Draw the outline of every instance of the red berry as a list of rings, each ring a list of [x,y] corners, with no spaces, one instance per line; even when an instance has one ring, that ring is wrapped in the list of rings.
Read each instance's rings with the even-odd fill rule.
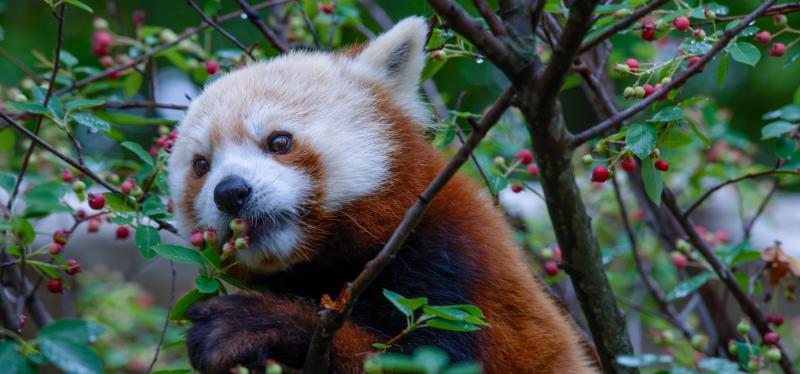
[[[512,192],[517,193],[521,192],[525,189],[520,185],[515,183],[510,185]]]
[[[58,255],[63,249],[63,245],[59,243],[55,242],[51,242],[48,246],[48,252],[53,255]]]
[[[771,317],[772,321],[770,322],[775,326],[780,326],[783,324],[784,320],[784,318],[780,315],[775,315]]]
[[[763,338],[763,342],[768,345],[773,345],[777,344],[780,340],[780,336],[778,333],[774,332],[769,332],[765,334]]]
[[[219,69],[219,65],[216,61],[212,60],[209,60],[205,61],[205,66],[206,70],[209,75],[214,75]]]
[[[66,245],[68,241],[70,236],[69,232],[63,229],[61,229],[53,233],[52,238],[54,242],[63,245],[61,246]]]
[[[654,167],[658,170],[665,172],[669,170],[669,164],[667,160],[663,159],[659,159],[654,163]]]
[[[51,279],[47,284],[47,289],[52,293],[62,293],[64,289],[64,287],[62,281],[58,279]]]
[[[689,18],[685,16],[675,18],[672,22],[676,30],[680,31],[684,31],[688,29],[690,25],[690,23]]]
[[[693,37],[697,40],[701,40],[705,39],[706,35],[705,31],[702,29],[697,29],[693,31]]]
[[[662,94],[662,95],[658,97],[658,100],[665,100],[667,99],[669,95],[669,91],[667,91]],[[662,84],[660,83],[655,85],[655,91],[660,91],[662,87]]]
[[[167,209],[168,213],[173,213],[174,211],[174,204],[172,200],[170,198],[167,203]]]
[[[628,156],[628,157],[623,158],[620,164],[623,169],[627,172],[632,172],[635,170],[636,166],[636,160],[632,157]]]
[[[106,76],[107,79],[111,80],[115,80],[121,77],[121,72],[119,71],[115,71],[108,73]]]
[[[111,35],[107,32],[98,30],[93,33],[92,38],[92,53],[99,56],[104,56],[110,54],[113,40]]]
[[[527,165],[531,163],[533,159],[533,155],[531,151],[527,149],[523,149],[518,152],[516,156],[519,161],[524,165]]]
[[[674,252],[671,256],[672,264],[677,268],[683,268],[687,265],[688,261],[687,257],[683,254],[678,252]]]
[[[192,245],[196,247],[200,247],[203,245],[204,241],[203,233],[200,231],[193,231],[190,236],[190,241]]]
[[[537,177],[539,176],[539,169],[537,164],[532,163],[527,166],[527,170],[530,176]]]
[[[130,230],[125,226],[119,226],[116,231],[116,238],[122,240],[126,239],[129,235],[130,234]]]
[[[144,26],[143,25],[145,21],[145,14],[143,10],[135,10],[132,15],[132,20],[134,24],[138,27]]]
[[[210,228],[203,232],[203,239],[208,242],[212,246],[216,244],[217,240],[217,233],[215,229],[211,228]]]
[[[553,248],[553,258],[557,261],[561,261],[562,259],[562,253],[560,247],[557,247]]]
[[[89,193],[87,198],[89,206],[93,209],[98,210],[103,209],[106,203],[105,198],[103,194],[95,193]]]
[[[155,146],[157,145],[152,145],[149,149],[149,151],[148,151],[151,156],[151,157],[156,158],[158,155],[158,150],[159,148]]]
[[[702,57],[696,56],[692,56],[687,64],[687,67],[690,68],[694,66],[700,62],[701,58]]]
[[[766,45],[767,45],[771,42],[772,38],[772,36],[770,32],[766,31],[761,31],[755,35],[755,40],[759,43]]]
[[[550,260],[552,261],[546,261],[543,266],[545,273],[550,276],[554,276],[558,274],[559,273],[559,269],[558,264],[554,261]]]
[[[626,65],[630,68],[631,72],[636,72],[636,71],[640,66],[640,65],[637,60],[633,58],[630,58],[625,61],[625,65]]]
[[[102,67],[108,68],[114,65],[114,58],[108,55],[105,55],[100,58],[99,62]]]
[[[320,4],[320,10],[324,13],[329,15],[334,13],[335,9],[335,5],[333,4]]]
[[[173,130],[169,132],[167,136],[168,136],[168,139],[173,140],[175,140],[177,137],[177,130]]]
[[[769,56],[776,57],[780,57],[784,55],[785,53],[785,45],[782,43],[774,43],[769,51]]]
[[[68,259],[66,262],[67,266],[66,273],[70,275],[78,274],[81,270],[80,264],[75,260],[73,259]]]
[[[87,229],[89,233],[97,232],[102,221],[99,217],[98,217],[91,219],[88,224],[88,228]]]
[[[644,97],[648,97],[653,94],[656,90],[657,89],[653,86],[649,84],[646,84],[643,86],[645,93]]]
[[[644,40],[648,41],[652,41],[655,39],[656,31],[656,26],[654,22],[650,21],[647,21],[642,24],[642,31],[641,38]]]
[[[596,182],[602,183],[608,180],[610,176],[609,170],[606,166],[602,165],[598,165],[593,169],[591,177],[591,181]]]
[[[72,173],[69,169],[63,169],[61,172],[61,177],[62,181],[66,183],[70,183],[72,182],[74,177]]]
[[[165,145],[168,139],[166,136],[162,135],[156,140],[155,145],[156,147],[161,148]]]
[[[87,215],[86,211],[82,209],[79,209],[76,213],[77,218],[82,219],[84,219]]]
[[[731,241],[731,237],[729,232],[724,229],[720,229],[715,231],[714,235],[719,242],[723,243],[727,243]]]
[[[122,193],[125,194],[130,194],[133,189],[135,186],[135,181],[128,179],[122,183],[120,188]]]

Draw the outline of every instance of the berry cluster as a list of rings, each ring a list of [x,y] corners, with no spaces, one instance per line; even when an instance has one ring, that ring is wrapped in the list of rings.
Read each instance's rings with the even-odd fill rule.
[[[533,161],[533,153],[528,149],[521,149],[516,155],[514,160],[510,165],[506,165],[503,157],[499,156],[495,158],[494,163],[499,167],[503,169],[502,177],[507,179],[513,172],[525,172],[530,177],[539,177],[539,168]],[[526,187],[520,183],[511,183],[510,188],[513,193],[521,193]],[[524,170],[517,169],[520,165],[525,166]]]

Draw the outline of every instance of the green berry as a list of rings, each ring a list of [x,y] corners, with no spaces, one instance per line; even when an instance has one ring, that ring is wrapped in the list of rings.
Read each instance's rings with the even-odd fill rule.
[[[634,88],[629,86],[624,89],[623,96],[626,99],[633,97],[635,95],[635,91]]]
[[[694,336],[693,336],[691,340],[691,344],[693,348],[699,351],[703,351],[707,348],[709,341],[709,337],[703,334],[698,334]]]
[[[73,191],[77,194],[82,194],[86,189],[86,185],[83,181],[78,180],[72,183],[72,187]]]
[[[248,248],[248,239],[245,237],[240,237],[235,240],[234,245],[237,250],[243,250]]]
[[[583,156],[582,157],[581,159],[584,164],[589,165],[593,163],[594,162],[593,157],[591,154],[587,154]]]
[[[646,93],[644,87],[640,86],[638,86],[634,88],[634,96],[637,98],[644,98],[644,97]]]
[[[750,324],[745,321],[742,321],[738,323],[736,328],[739,333],[743,335],[745,335],[749,333],[751,329],[751,328]]]
[[[765,357],[768,361],[773,362],[777,362],[781,360],[782,355],[780,350],[776,347],[772,347],[766,352]]]
[[[691,250],[691,246],[686,240],[682,239],[678,239],[676,243],[676,249],[677,249],[682,252],[688,252]]]
[[[545,260],[550,260],[554,259],[554,253],[552,249],[548,248],[545,248],[540,251],[540,253],[541,257]]]

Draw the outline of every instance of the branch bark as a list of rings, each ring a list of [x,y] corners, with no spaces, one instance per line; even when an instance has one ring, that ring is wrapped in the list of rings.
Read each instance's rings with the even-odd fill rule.
[[[330,348],[335,334],[342,326],[350,314],[358,298],[369,286],[392,260],[414,228],[419,224],[432,201],[467,160],[474,149],[510,105],[514,94],[512,88],[507,88],[492,106],[488,109],[479,123],[464,144],[424,191],[414,205],[409,209],[389,240],[375,258],[368,263],[358,277],[343,290],[338,296],[335,304],[343,306],[339,309],[326,309],[321,312],[321,316],[314,333],[305,358],[304,369],[305,374],[327,373],[330,362]]]
[[[603,42],[618,32],[628,27],[654,10],[668,2],[670,0],[655,0],[648,4],[638,8],[625,18],[615,23],[600,33],[586,41],[581,45],[580,52],[583,53]]]
[[[237,3],[243,11],[247,18],[265,37],[276,50],[281,53],[288,52],[289,48],[266,24],[253,7],[252,7],[244,0],[236,0]]]
[[[745,180],[752,179],[775,174],[781,174],[800,175],[800,171],[796,170],[787,170],[771,169],[761,172],[753,173],[749,173],[736,178],[729,179],[707,190],[694,202],[684,211],[683,216],[684,218],[688,217],[707,199],[715,192],[728,185],[734,184]]]

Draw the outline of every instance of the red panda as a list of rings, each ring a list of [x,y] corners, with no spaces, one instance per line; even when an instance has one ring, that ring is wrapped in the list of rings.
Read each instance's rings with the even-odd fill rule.
[[[367,45],[347,53],[294,52],[231,72],[210,84],[192,104],[180,127],[169,166],[171,187],[179,227],[185,234],[197,227],[212,227],[225,236],[230,219],[239,217],[249,221],[250,248],[237,252],[238,275],[251,287],[262,292],[216,297],[197,304],[186,315],[193,323],[186,335],[191,364],[201,372],[222,373],[237,365],[257,367],[269,358],[299,369],[318,318],[316,306],[323,294],[335,295],[377,254],[419,195],[445,163],[421,133],[427,116],[418,95],[418,82],[423,68],[426,21],[412,16]],[[410,297],[427,296],[432,305],[473,304],[480,308],[491,326],[470,334],[422,328],[399,340],[393,350],[408,352],[421,345],[434,345],[446,351],[454,361],[479,361],[486,373],[588,373],[596,371],[583,355],[577,332],[535,280],[504,218],[473,180],[457,174],[435,198],[425,216],[396,257],[358,301],[350,319],[335,337],[330,371],[338,373],[359,373],[373,343],[384,342],[404,329],[406,319],[381,295],[384,288]]]

